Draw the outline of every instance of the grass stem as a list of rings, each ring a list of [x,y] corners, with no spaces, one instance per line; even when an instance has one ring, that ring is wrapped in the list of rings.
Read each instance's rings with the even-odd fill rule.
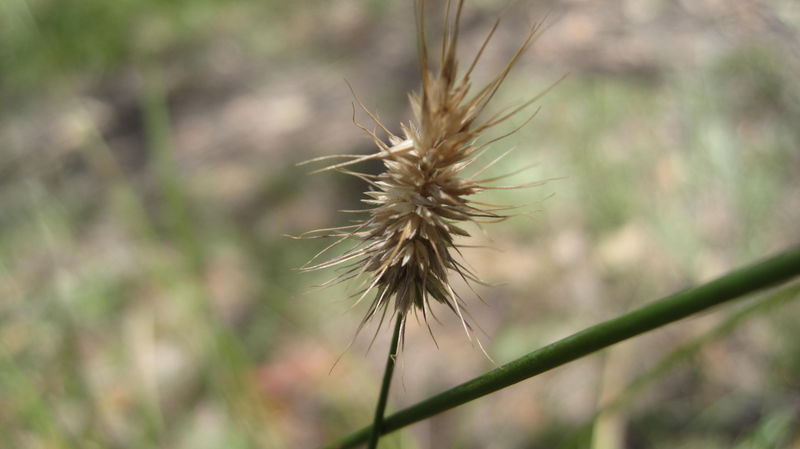
[[[617,317],[590,327],[532,352],[451,389],[429,398],[385,418],[381,426],[368,426],[324,448],[328,449],[344,449],[354,447],[378,433],[388,433],[453,408],[588,355],[622,341],[684,318],[723,303],[790,280],[800,274],[800,246],[796,246],[765,260],[731,272],[705,284],[684,290],[648,304]]]
[[[377,404],[369,442],[368,449],[375,449],[382,433],[383,419],[396,360],[398,344],[403,321],[403,313],[398,313],[393,333],[383,379]]]

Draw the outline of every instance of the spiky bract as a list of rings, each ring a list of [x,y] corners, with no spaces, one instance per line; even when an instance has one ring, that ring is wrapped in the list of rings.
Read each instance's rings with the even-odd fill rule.
[[[410,311],[421,311],[427,323],[431,299],[444,304],[457,314],[467,328],[461,306],[461,300],[451,287],[449,273],[455,272],[466,281],[480,281],[455,257],[459,251],[454,236],[470,236],[458,223],[502,220],[507,217],[498,213],[508,208],[469,200],[471,196],[488,189],[501,188],[485,184],[497,179],[474,179],[479,172],[467,178],[461,174],[479,155],[482,149],[496,140],[478,143],[485,131],[521,111],[539,98],[541,94],[510,111],[481,120],[480,116],[516,61],[534,40],[538,27],[533,27],[516,53],[496,77],[470,97],[470,76],[479,58],[497,27],[495,23],[467,71],[458,78],[456,50],[463,0],[459,1],[452,15],[448,1],[438,72],[430,68],[424,27],[424,0],[415,2],[417,16],[418,48],[422,82],[421,92],[409,94],[415,121],[401,125],[402,137],[392,133],[356,99],[363,109],[387,135],[388,143],[378,137],[374,131],[355,123],[371,136],[379,151],[370,155],[342,155],[349,160],[317,171],[336,170],[361,178],[370,185],[365,202],[370,205],[369,217],[352,226],[316,231],[316,236],[339,238],[323,252],[348,239],[356,239],[360,244],[339,257],[316,265],[307,264],[303,269],[312,270],[348,264],[336,281],[367,275],[358,301],[374,292],[375,296],[362,324],[380,312],[382,322],[394,299],[394,310],[407,317]],[[382,160],[385,170],[378,175],[350,171],[348,167],[368,160]],[[322,157],[308,162],[330,158]]]

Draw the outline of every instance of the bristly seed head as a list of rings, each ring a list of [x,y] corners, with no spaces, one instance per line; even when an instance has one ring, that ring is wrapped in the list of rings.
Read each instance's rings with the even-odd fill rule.
[[[379,151],[369,155],[342,155],[319,158],[307,162],[339,157],[348,159],[317,171],[336,170],[363,179],[370,187],[363,202],[369,204],[368,217],[351,226],[313,231],[305,237],[336,237],[336,241],[314,257],[303,269],[314,270],[344,265],[343,271],[332,282],[364,277],[358,301],[371,294],[375,295],[361,325],[379,313],[382,323],[393,299],[393,312],[407,317],[411,311],[421,311],[425,322],[431,312],[431,300],[444,304],[460,317],[465,329],[470,329],[462,311],[463,302],[451,287],[449,276],[452,271],[467,282],[481,281],[454,256],[460,252],[454,236],[470,236],[459,224],[463,222],[479,223],[503,220],[509,216],[499,213],[511,208],[471,201],[470,197],[485,190],[528,186],[497,187],[485,184],[500,178],[476,179],[462,175],[463,170],[475,161],[482,149],[500,138],[478,144],[479,140],[486,131],[528,107],[542,96],[546,91],[510,111],[484,119],[478,119],[514,64],[532,43],[540,27],[534,26],[515,54],[495,78],[470,97],[470,74],[500,22],[494,24],[466,72],[458,78],[456,50],[463,0],[458,1],[454,15],[447,2],[439,68],[435,73],[430,67],[424,26],[424,0],[415,1],[419,58],[422,81],[422,92],[409,94],[415,121],[401,125],[402,137],[392,133],[356,98],[362,108],[388,136],[385,142],[375,132],[357,123],[374,141]],[[360,243],[342,255],[323,263],[311,265],[322,253],[351,238]],[[350,171],[349,166],[369,160],[382,160],[385,170],[378,175]]]

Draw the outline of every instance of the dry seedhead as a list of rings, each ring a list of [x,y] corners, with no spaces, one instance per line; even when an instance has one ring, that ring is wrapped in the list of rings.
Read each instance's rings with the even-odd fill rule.
[[[502,178],[474,179],[501,158],[496,159],[468,178],[462,173],[478,158],[486,146],[514,132],[479,144],[486,131],[524,110],[543,95],[547,90],[511,110],[482,119],[481,115],[516,62],[534,41],[541,26],[534,26],[513,56],[495,78],[474,94],[470,94],[471,86],[470,75],[500,22],[495,22],[466,72],[459,77],[456,51],[463,0],[458,0],[454,13],[447,2],[438,71],[434,71],[430,64],[425,32],[425,0],[417,0],[415,4],[420,70],[422,81],[422,92],[409,94],[415,121],[401,125],[402,137],[394,134],[354,96],[359,105],[387,136],[386,142],[373,131],[356,122],[372,139],[379,151],[368,155],[340,155],[317,158],[304,163],[336,158],[347,159],[314,172],[334,170],[360,178],[370,186],[363,203],[369,204],[368,217],[349,226],[312,231],[303,237],[333,237],[337,240],[319,253],[301,269],[308,271],[340,266],[341,273],[326,285],[354,278],[363,278],[356,304],[374,292],[374,298],[359,328],[376,315],[380,315],[379,330],[389,309],[405,318],[420,311],[427,326],[432,301],[442,303],[458,315],[470,340],[470,327],[463,311],[463,301],[451,286],[449,275],[454,272],[467,283],[480,281],[456,256],[461,254],[454,237],[471,235],[459,225],[466,222],[481,223],[505,220],[510,207],[471,201],[470,197],[486,190],[528,187],[542,182],[516,186],[491,186],[486,184]],[[359,242],[354,248],[326,262],[314,263],[324,253],[349,239]],[[379,175],[351,171],[350,166],[370,160],[381,160],[385,170]],[[517,130],[536,115],[534,111]]]

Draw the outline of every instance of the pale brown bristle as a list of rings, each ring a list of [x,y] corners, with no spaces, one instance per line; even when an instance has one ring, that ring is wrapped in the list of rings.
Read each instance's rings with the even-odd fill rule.
[[[454,237],[471,235],[458,222],[498,221],[508,217],[497,212],[510,208],[469,201],[471,196],[493,187],[484,184],[498,178],[478,180],[462,176],[461,172],[477,158],[484,146],[500,138],[481,145],[477,143],[487,130],[520,112],[539,99],[539,95],[508,112],[480,121],[479,117],[515,63],[533,42],[540,27],[533,27],[515,54],[495,78],[470,97],[470,75],[500,22],[495,23],[464,75],[459,78],[456,52],[463,0],[459,0],[453,14],[448,1],[438,72],[430,68],[425,33],[425,1],[417,0],[415,4],[422,92],[409,94],[415,121],[401,125],[402,137],[393,134],[356,98],[356,102],[388,136],[386,143],[372,131],[357,123],[374,141],[379,151],[369,155],[341,155],[347,160],[316,171],[337,170],[364,180],[370,187],[363,202],[369,205],[369,217],[352,226],[322,230],[312,236],[335,237],[339,239],[312,259],[303,270],[313,270],[345,265],[337,281],[363,276],[362,288],[357,303],[374,292],[374,298],[361,325],[380,312],[382,322],[393,301],[393,311],[407,317],[411,311],[420,310],[427,323],[431,299],[447,306],[460,317],[465,329],[470,329],[462,312],[461,300],[451,287],[448,274],[455,272],[467,282],[480,282],[476,276],[454,258],[458,253]],[[348,239],[355,239],[360,243],[353,249],[326,262],[309,265],[324,252]],[[352,165],[375,159],[383,160],[384,171],[377,176],[348,170]]]

